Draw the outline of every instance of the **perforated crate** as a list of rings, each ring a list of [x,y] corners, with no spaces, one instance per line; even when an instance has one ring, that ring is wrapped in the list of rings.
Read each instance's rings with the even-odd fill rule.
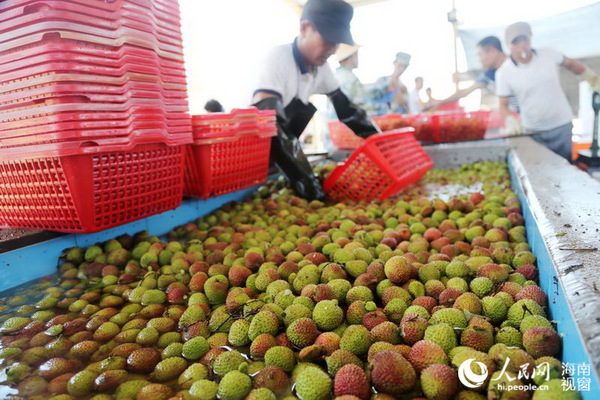
[[[259,110],[254,107],[243,109],[235,109],[228,113],[214,113],[192,116],[192,127],[194,143],[186,148],[186,154],[185,195],[193,197],[207,198],[236,191],[265,182],[267,178],[270,154],[271,138],[277,134],[275,110]]]
[[[433,162],[415,138],[413,128],[405,128],[368,137],[364,142],[344,163],[336,167],[324,182],[324,188],[328,196],[335,201],[351,200],[356,201],[370,201],[376,199],[384,199],[419,181],[433,165]]]
[[[132,150],[99,152],[78,155],[49,157],[25,155],[21,158],[0,159],[0,221],[3,227],[41,229],[65,232],[95,232],[175,208],[181,203],[183,188],[183,146],[168,146],[162,143],[137,145]]]

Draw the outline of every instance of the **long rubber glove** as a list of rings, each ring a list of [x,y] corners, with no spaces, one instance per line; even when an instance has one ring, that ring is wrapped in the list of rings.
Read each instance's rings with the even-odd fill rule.
[[[271,158],[276,165],[286,177],[292,186],[298,196],[302,197],[308,200],[321,200],[325,199],[325,194],[321,185],[301,147],[299,140],[293,135],[286,132],[285,128],[287,121],[282,100],[276,97],[270,97],[257,102],[254,106],[262,110],[275,110],[277,117],[277,127],[278,131],[277,136],[272,138],[271,149]]]
[[[361,137],[366,138],[374,134],[378,133],[378,130],[368,118],[365,111],[351,102],[345,94],[339,89],[336,90],[328,95],[335,109],[339,120],[345,124],[357,135]]]

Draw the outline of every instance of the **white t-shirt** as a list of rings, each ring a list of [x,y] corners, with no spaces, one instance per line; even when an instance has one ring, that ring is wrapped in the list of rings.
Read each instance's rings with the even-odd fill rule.
[[[421,113],[423,110],[422,101],[420,95],[420,91],[415,88],[409,93],[408,106],[409,104],[409,110],[407,110],[411,113]]]
[[[520,109],[522,123],[527,131],[545,131],[556,128],[572,121],[573,114],[565,94],[560,85],[559,68],[564,59],[564,55],[550,48],[543,48],[535,51],[532,60],[527,64],[515,64],[510,57],[506,60],[496,73],[496,94],[502,97],[515,96]]]
[[[255,85],[256,91],[265,91],[280,95],[285,107],[296,97],[306,104],[310,96],[314,94],[328,94],[338,89],[339,85],[330,67],[327,63],[307,71],[293,43],[274,47],[262,61],[258,82]]]

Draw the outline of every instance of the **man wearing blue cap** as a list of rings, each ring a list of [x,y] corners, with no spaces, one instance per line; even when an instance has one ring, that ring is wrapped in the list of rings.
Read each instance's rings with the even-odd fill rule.
[[[349,4],[341,0],[309,0],[304,7],[300,22],[300,33],[293,43],[279,46],[273,49],[264,61],[253,97],[254,106],[260,109],[272,109],[277,111],[278,135],[272,139],[271,158],[291,183],[297,194],[308,199],[323,199],[325,195],[322,188],[302,150],[298,139],[317,109],[308,100],[312,94],[327,94],[333,104],[339,119],[343,122],[359,136],[367,137],[377,132],[376,127],[367,119],[364,111],[350,102],[346,95],[341,91],[333,73],[327,62],[328,58],[335,53],[340,43],[354,44],[350,29],[350,22],[353,16],[353,9]]]

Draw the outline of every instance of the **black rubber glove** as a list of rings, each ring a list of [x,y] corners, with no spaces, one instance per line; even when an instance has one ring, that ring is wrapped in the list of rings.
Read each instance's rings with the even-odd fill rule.
[[[287,120],[282,100],[276,97],[270,97],[260,101],[253,105],[257,108],[263,110],[275,110],[277,117],[277,125],[278,131],[277,136],[272,138],[271,149],[271,158],[275,164],[286,177],[298,196],[302,197],[308,200],[321,200],[325,199],[325,193],[306,156],[303,152],[298,138],[286,131]]]
[[[345,94],[339,89],[336,90],[328,95],[332,102],[339,120],[345,124],[357,135],[361,137],[366,138],[374,134],[378,133],[378,130],[368,118],[365,111],[351,102]]]

